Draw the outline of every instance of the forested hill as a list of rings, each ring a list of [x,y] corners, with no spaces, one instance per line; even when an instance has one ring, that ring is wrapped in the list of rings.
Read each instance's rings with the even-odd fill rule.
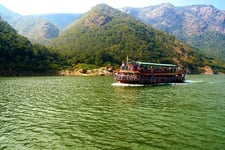
[[[0,76],[5,75],[31,75],[50,74],[54,74],[59,69],[60,65],[60,58],[58,54],[49,51],[46,47],[39,45],[32,45],[30,41],[26,38],[18,34],[17,33],[11,26],[0,18]]]
[[[51,42],[50,46],[59,50],[58,52],[66,56],[71,64],[83,63],[100,65],[113,64],[119,64],[128,56],[133,60],[166,63],[174,63],[186,68],[188,72],[197,73],[204,72],[204,66],[210,66],[216,71],[225,69],[217,61],[209,59],[202,55],[195,49],[183,43],[173,36],[171,36],[164,32],[159,31],[116,9],[114,9],[104,4],[100,4],[95,7],[85,14],[78,20],[73,23],[66,31],[62,32],[60,36]]]

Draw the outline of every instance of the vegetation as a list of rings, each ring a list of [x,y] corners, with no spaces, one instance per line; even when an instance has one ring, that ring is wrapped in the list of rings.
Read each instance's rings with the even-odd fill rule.
[[[60,68],[62,61],[60,56],[56,53],[52,51],[50,51],[45,47],[41,45],[35,44],[37,45],[32,45],[31,42],[24,37],[16,33],[16,31],[10,26],[7,23],[0,19],[0,71],[0,75],[28,75],[49,74],[54,74]]]
[[[215,58],[219,58],[221,60],[225,62],[225,42],[225,35],[221,33],[217,32],[216,32],[209,31],[204,33],[199,35],[200,34],[194,34],[186,38],[186,42],[189,43],[195,47],[199,48],[202,52],[206,53],[207,55]]]
[[[224,26],[223,17],[224,19],[224,12],[213,7],[209,5],[200,5],[179,7],[175,7],[172,5],[167,3],[162,5],[152,6],[148,7],[148,9],[126,8],[120,9],[125,12],[131,15],[148,24],[150,24],[159,29],[165,31],[170,34],[172,34],[179,38],[182,41],[191,45],[211,57],[221,59],[219,60],[225,61],[224,39],[225,39],[223,30]],[[0,16],[5,20],[11,24],[19,33],[26,37],[28,37],[31,42],[46,44],[52,39],[58,36],[60,31],[67,27],[70,23],[76,20],[82,16],[82,14],[50,14],[40,15],[26,16],[22,16],[13,12],[5,7],[0,5]],[[126,37],[128,32],[124,32],[121,30],[115,29],[118,27],[114,27],[112,31],[117,30]],[[115,19],[115,12],[111,11],[111,14],[105,14],[111,16],[107,19]],[[98,20],[93,13],[87,19],[94,21],[94,20]],[[96,13],[103,13],[100,11],[107,11],[107,9],[96,9]],[[85,34],[89,30],[85,28],[83,32],[81,27],[81,35],[85,30]],[[123,15],[117,13],[117,17],[123,18]],[[101,31],[108,34],[107,37],[111,34],[107,31]],[[105,24],[106,23],[113,20],[106,20]],[[88,16],[89,13],[83,15]],[[107,38],[108,42],[111,38]],[[95,32],[94,29],[93,27],[92,31]],[[77,38],[76,36],[70,38]],[[69,62],[73,63],[73,60]],[[118,33],[113,33],[114,35]],[[101,34],[97,36],[102,36]],[[89,35],[84,35],[87,37]],[[104,18],[100,18],[104,20]]]

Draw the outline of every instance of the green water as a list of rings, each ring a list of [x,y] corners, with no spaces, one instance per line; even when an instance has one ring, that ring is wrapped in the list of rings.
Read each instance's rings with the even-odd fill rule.
[[[186,77],[189,83],[183,84],[141,87],[131,87],[111,86],[115,82],[112,77],[24,77],[0,78],[0,149],[95,149],[132,149],[136,150],[143,149],[211,149],[223,149],[225,145],[225,76],[221,75],[209,76],[199,75],[189,76]]]

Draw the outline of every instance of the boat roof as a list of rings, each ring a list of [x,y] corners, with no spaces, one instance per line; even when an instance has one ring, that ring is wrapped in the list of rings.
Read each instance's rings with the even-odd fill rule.
[[[178,65],[170,64],[165,64],[155,63],[141,62],[135,62],[141,65],[145,65],[154,66],[158,66],[171,67],[175,67]]]

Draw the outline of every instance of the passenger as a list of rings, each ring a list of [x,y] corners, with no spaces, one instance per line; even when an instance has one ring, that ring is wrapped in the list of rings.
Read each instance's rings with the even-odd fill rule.
[[[142,69],[139,65],[137,69],[140,73],[142,70]]]
[[[150,72],[153,73],[154,73],[154,69],[151,65]]]

